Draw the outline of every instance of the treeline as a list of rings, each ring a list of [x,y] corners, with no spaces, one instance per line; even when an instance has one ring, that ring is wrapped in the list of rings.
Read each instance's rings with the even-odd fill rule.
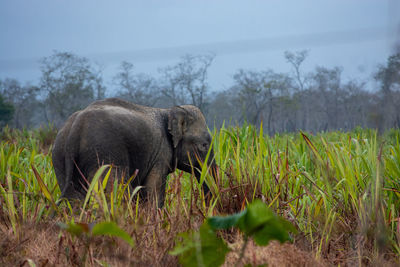
[[[342,75],[343,70],[339,67],[329,68],[319,66],[309,73],[302,71],[302,63],[307,59],[308,51],[298,52],[285,52],[285,59],[291,67],[291,73],[278,73],[271,69],[262,71],[238,70],[233,76],[233,85],[226,90],[214,92],[210,87],[207,75],[214,58],[211,54],[195,56],[186,54],[177,64],[161,68],[158,78],[136,72],[132,63],[122,62],[118,72],[112,79],[113,90],[106,90],[100,68],[96,68],[88,59],[66,52],[57,52],[41,61],[41,75],[40,82],[34,85],[30,84],[23,85],[15,79],[0,80],[0,128],[6,124],[14,128],[36,127],[42,124],[52,123],[59,126],[75,111],[83,108],[95,100],[107,97],[119,97],[138,104],[160,107],[169,107],[174,105],[191,104],[198,106],[206,116],[210,127],[219,127],[223,123],[242,124],[246,122],[259,126],[263,125],[265,131],[271,134],[278,132],[290,132],[300,130],[310,131],[349,130],[359,126],[379,129],[400,128],[400,53],[390,56],[385,64],[378,66],[372,78],[376,81],[377,88],[373,91],[367,90],[365,81],[353,80],[343,82]]]

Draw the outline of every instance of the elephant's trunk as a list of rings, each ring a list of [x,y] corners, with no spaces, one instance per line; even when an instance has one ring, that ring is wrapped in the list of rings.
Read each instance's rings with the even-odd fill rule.
[[[210,160],[208,164],[210,167],[210,171],[215,181],[217,180],[218,167],[214,160],[212,160]],[[204,181],[202,185],[205,198],[206,198],[206,202],[208,203],[212,196],[212,193],[209,188],[205,181]],[[200,181],[201,176],[201,172],[196,171],[195,175],[198,181]],[[212,159],[214,155],[210,155],[210,158]]]
[[[215,182],[217,182],[218,176],[218,165],[214,162],[216,161],[213,161],[211,166],[210,170]],[[212,194],[208,188],[206,189],[208,189],[207,193],[210,192],[209,196],[210,196],[211,198]],[[205,194],[206,196],[206,193]]]
[[[210,190],[205,181],[204,181],[202,185],[205,197],[210,191]],[[201,176],[201,171],[197,170],[196,169],[194,173],[196,178],[198,182],[200,182]]]

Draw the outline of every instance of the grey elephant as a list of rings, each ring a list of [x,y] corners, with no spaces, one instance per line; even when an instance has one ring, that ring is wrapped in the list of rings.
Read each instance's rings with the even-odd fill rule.
[[[87,184],[101,165],[106,164],[112,164],[114,175],[127,178],[137,173],[131,183],[131,187],[144,186],[140,191],[143,198],[147,198],[151,195],[157,196],[158,206],[163,207],[167,175],[177,168],[186,172],[193,172],[198,180],[200,176],[199,169],[200,165],[199,160],[204,161],[209,150],[211,141],[204,116],[197,107],[190,105],[176,106],[169,109],[161,109],[138,105],[116,98],[110,98],[94,102],[84,109],[71,115],[57,135],[52,153],[52,159],[57,180],[62,193],[60,197],[70,199],[81,199],[85,196]],[[214,156],[211,149],[208,163],[215,174],[216,166],[213,160]],[[203,182],[203,189],[206,196],[209,192],[209,188]]]

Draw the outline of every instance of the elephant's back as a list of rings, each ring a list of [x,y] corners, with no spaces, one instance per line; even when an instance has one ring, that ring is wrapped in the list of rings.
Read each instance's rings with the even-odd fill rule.
[[[156,108],[145,106],[140,105],[129,102],[122,99],[116,98],[107,98],[105,99],[96,101],[91,104],[87,107],[87,109],[96,108],[106,108],[110,109],[114,107],[132,111],[135,112],[147,113],[152,111],[153,110],[157,110]]]
[[[81,125],[92,130],[97,129],[95,130],[117,131],[119,135],[130,135],[139,131],[145,134],[149,134],[149,130],[151,133],[159,122],[157,109],[139,106],[135,109],[126,108],[125,106],[115,105],[105,105],[92,105],[79,113],[77,119]]]
[[[137,155],[149,150],[153,150],[155,146],[159,145],[163,132],[161,118],[158,110],[154,108],[143,107],[136,109],[130,109],[120,105],[110,105],[104,102],[101,104],[92,105],[79,113],[74,123],[77,132],[80,136],[80,147],[82,152],[90,147],[95,147],[100,150],[124,150],[131,154]]]

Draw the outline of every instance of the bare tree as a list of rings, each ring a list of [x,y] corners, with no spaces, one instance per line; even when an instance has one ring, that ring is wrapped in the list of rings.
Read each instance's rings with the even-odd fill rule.
[[[389,57],[386,65],[379,66],[378,71],[375,75],[375,79],[380,83],[381,87],[380,93],[381,95],[381,116],[383,120],[380,130],[383,130],[383,128],[397,127],[398,129],[400,126],[400,79],[400,52]]]
[[[243,117],[242,118],[253,124],[258,125],[263,121],[268,131],[272,133],[276,131],[278,126],[274,125],[274,121],[278,116],[277,111],[282,110],[280,100],[289,96],[290,79],[287,75],[276,73],[271,70],[259,72],[239,70],[234,76],[235,85],[233,86],[232,90],[237,91],[238,102],[240,103]]]
[[[292,71],[291,76],[294,82],[293,83],[292,94],[293,92],[292,105],[292,117],[290,120],[292,125],[291,129],[295,129],[299,127],[306,130],[309,126],[310,112],[310,107],[307,101],[309,99],[305,96],[311,95],[305,91],[309,90],[308,82],[309,80],[309,75],[303,74],[301,68],[304,61],[305,61],[309,54],[307,50],[303,50],[301,51],[292,52],[288,51],[285,51],[284,56],[286,60],[292,67]]]
[[[233,77],[235,82],[233,89],[237,91],[239,101],[241,105],[242,118],[252,124],[259,125],[262,119],[262,115],[264,110],[271,99],[271,95],[269,93],[267,82],[263,73],[259,72],[239,70]]]
[[[342,86],[343,93],[345,96],[343,102],[343,109],[341,115],[342,115],[340,120],[341,124],[340,127],[346,130],[350,130],[356,127],[369,127],[369,118],[371,110],[373,110],[374,100],[373,94],[365,89],[365,83],[354,80],[351,80]]]
[[[173,105],[190,104],[197,106],[204,112],[206,108],[209,88],[207,77],[208,70],[214,58],[214,55],[201,55],[199,56],[187,55],[182,57],[180,62],[175,65],[164,68],[160,70],[163,77],[163,82],[161,88],[162,95],[168,99]]]
[[[319,130],[329,130],[338,129],[338,120],[340,109],[342,106],[343,99],[343,95],[341,89],[341,78],[342,68],[337,67],[330,69],[323,67],[317,67],[315,72],[312,78],[312,88],[315,94],[315,95],[319,96],[319,103],[315,103],[323,114],[325,115]]]
[[[5,100],[13,105],[15,110],[11,122],[11,126],[17,128],[29,127],[35,125],[33,120],[39,108],[40,104],[37,98],[39,88],[35,86],[29,85],[22,86],[17,80],[13,79],[5,79],[4,81],[0,81],[0,94],[2,94]]]
[[[136,74],[133,72],[134,68],[133,64],[123,61],[120,67],[120,72],[112,79],[118,88],[117,96],[118,96],[135,103],[150,106],[155,106],[159,100],[158,93],[158,87],[154,78],[151,77],[144,74]]]
[[[296,89],[302,91],[305,89],[305,85],[307,77],[301,73],[301,65],[305,60],[308,56],[308,52],[307,50],[303,50],[301,51],[294,52],[286,51],[285,50],[284,55],[287,62],[290,63],[293,69],[293,75],[295,82],[296,80],[297,85]]]
[[[213,94],[214,96],[210,103],[207,114],[206,113],[207,120],[206,120],[210,128],[217,127],[221,127],[224,123],[229,124],[238,124],[243,118],[239,108],[240,106],[239,99],[236,97],[238,92],[234,92],[232,88],[220,92],[216,92]]]
[[[40,83],[40,89],[41,93],[44,97],[45,110],[45,116],[47,121],[53,121],[57,126],[61,123],[70,115],[75,111],[83,108],[94,100],[104,97],[104,88],[102,84],[101,76],[98,71],[94,69],[86,58],[80,57],[68,52],[55,52],[52,56],[46,57],[42,60],[41,67],[42,75]]]
[[[11,119],[12,119],[14,111],[14,108],[12,104],[6,102],[3,97],[1,93],[0,94],[0,130],[5,124],[6,126]]]

